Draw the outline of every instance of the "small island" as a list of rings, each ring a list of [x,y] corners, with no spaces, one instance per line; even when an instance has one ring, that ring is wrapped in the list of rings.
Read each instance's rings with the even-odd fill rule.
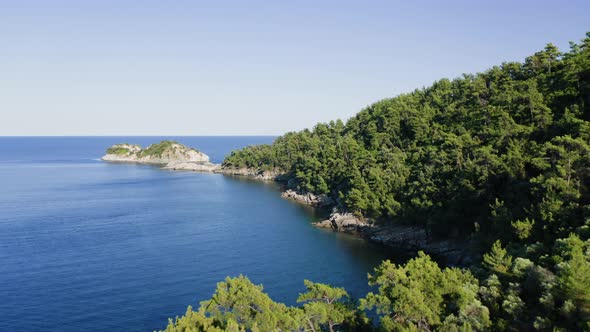
[[[193,148],[188,147],[175,141],[166,140],[151,145],[144,149],[140,145],[134,144],[122,143],[116,144],[108,148],[105,155],[101,158],[103,161],[160,165],[165,169],[195,171],[212,172],[220,168],[220,165],[214,164],[209,161],[209,156]]]

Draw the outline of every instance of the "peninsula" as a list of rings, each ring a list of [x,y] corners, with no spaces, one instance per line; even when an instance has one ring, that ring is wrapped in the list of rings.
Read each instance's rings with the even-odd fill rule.
[[[193,148],[188,147],[175,141],[166,140],[151,145],[144,149],[140,145],[123,143],[116,144],[108,148],[105,155],[101,158],[103,161],[146,164],[158,165],[162,165],[164,169],[196,171],[211,172],[219,168],[220,166],[209,161],[209,156]]]

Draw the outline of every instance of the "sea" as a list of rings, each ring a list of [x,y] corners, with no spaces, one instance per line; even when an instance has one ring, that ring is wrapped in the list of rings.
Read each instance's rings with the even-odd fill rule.
[[[169,318],[184,314],[188,304],[198,308],[200,302],[211,297],[217,284],[228,276],[246,275],[254,284],[261,284],[273,300],[296,306],[297,295],[304,291],[304,279],[345,287],[355,299],[363,296],[370,290],[366,275],[384,259],[395,259],[394,254],[383,247],[352,236],[313,227],[310,223],[325,217],[326,213],[279,197],[282,185],[217,174],[162,170],[157,166],[111,163],[99,160],[106,148],[115,143],[135,143],[144,146],[170,138],[208,154],[213,162],[219,163],[233,150],[251,145],[272,143],[275,137],[192,137],[0,137],[0,331],[151,331],[164,329]]]

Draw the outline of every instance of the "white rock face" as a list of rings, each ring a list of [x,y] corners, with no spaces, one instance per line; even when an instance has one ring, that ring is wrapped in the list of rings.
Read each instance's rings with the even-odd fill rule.
[[[220,164],[215,164],[208,162],[200,163],[192,162],[176,161],[172,161],[162,168],[166,169],[177,170],[198,171],[213,172],[220,168]]]
[[[331,214],[329,219],[320,222],[314,223],[315,226],[320,227],[327,228],[331,228],[337,231],[351,233],[358,233],[363,231],[364,229],[373,227],[371,223],[360,219],[350,213],[341,213],[335,212]]]
[[[335,203],[331,198],[324,194],[319,195],[315,195],[311,193],[300,194],[293,190],[289,189],[281,194],[281,197],[294,200],[308,205],[320,207],[330,206]]]
[[[199,171],[213,171],[220,167],[209,162],[209,156],[199,151],[176,142],[168,141],[164,141],[149,146],[143,150],[140,145],[130,144],[116,144],[107,149],[106,153],[101,159],[105,161],[114,162],[124,162],[163,165],[165,169]]]
[[[127,161],[132,162],[136,162],[138,158],[138,153],[142,151],[141,146],[134,144],[115,144],[108,149],[106,155],[101,158],[102,160],[109,161],[119,161],[123,162]]]

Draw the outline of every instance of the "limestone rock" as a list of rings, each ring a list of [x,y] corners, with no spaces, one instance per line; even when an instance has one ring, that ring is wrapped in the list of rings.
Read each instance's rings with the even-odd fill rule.
[[[197,150],[173,141],[161,141],[163,142],[151,145],[144,149],[140,146],[135,144],[116,144],[107,149],[106,153],[101,159],[105,161],[114,162],[124,162],[146,164],[164,165],[164,169],[180,170],[201,171],[212,172],[220,167],[209,162],[209,157],[205,154]]]
[[[293,190],[289,189],[282,193],[281,197],[293,200],[309,205],[319,207],[324,207],[329,206],[334,204],[334,202],[331,198],[324,194],[319,195],[315,195],[311,193],[300,194]]]
[[[318,227],[330,228],[336,231],[356,234],[364,232],[367,229],[373,227],[371,223],[360,219],[354,215],[350,213],[340,213],[336,212],[331,214],[329,219],[319,222],[313,224]]]
[[[468,241],[462,241],[454,239],[438,239],[430,237],[423,228],[413,226],[399,225],[389,225],[385,226],[377,225],[370,221],[361,220],[351,213],[341,213],[335,212],[330,215],[329,219],[314,223],[314,227],[329,228],[335,231],[354,234],[373,242],[379,243],[400,250],[410,252],[415,252],[421,250],[429,254],[442,259],[449,265],[454,265],[467,266],[475,261],[472,253],[475,251],[470,248],[472,244]]]
[[[214,164],[209,162],[200,163],[192,162],[177,161],[173,161],[165,165],[163,169],[179,170],[194,171],[209,172],[213,172],[220,167],[218,164]]]

